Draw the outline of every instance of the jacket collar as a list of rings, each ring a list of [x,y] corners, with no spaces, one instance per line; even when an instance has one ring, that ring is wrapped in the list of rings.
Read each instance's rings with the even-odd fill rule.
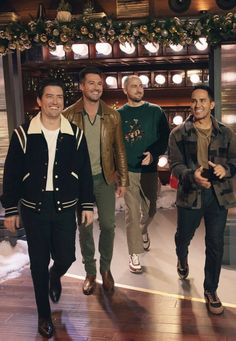
[[[190,131],[189,130],[193,129],[194,117],[191,113],[187,118],[185,122],[185,127],[186,131]],[[215,117],[211,115],[212,124],[213,128],[213,130],[217,135],[217,133],[221,133],[221,130],[218,122],[215,118]]]
[[[99,101],[99,113],[102,118],[105,115],[110,114],[111,110],[112,110],[104,101],[100,100]],[[75,104],[75,109],[76,113],[81,113],[81,115],[84,111],[84,105],[83,98],[80,98]]]
[[[41,134],[42,132],[41,127],[42,125],[40,117],[41,116],[41,112],[39,112],[30,122],[30,124],[28,130],[28,134]],[[70,135],[74,135],[73,130],[70,123],[69,122],[63,115],[60,115],[61,120],[60,131],[62,133],[68,134]]]

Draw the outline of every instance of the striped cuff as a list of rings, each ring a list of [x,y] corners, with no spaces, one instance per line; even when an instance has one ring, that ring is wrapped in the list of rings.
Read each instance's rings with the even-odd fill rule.
[[[18,208],[16,207],[12,207],[8,208],[5,208],[5,217],[16,215],[19,215],[18,210]]]
[[[83,210],[93,211],[94,204],[92,203],[81,203],[82,209]]]

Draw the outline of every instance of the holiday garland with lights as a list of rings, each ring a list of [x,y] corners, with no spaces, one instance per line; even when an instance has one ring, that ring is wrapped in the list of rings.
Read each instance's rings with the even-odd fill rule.
[[[31,20],[27,23],[17,22],[12,22],[0,30],[0,56],[17,49],[21,51],[29,49],[35,45],[41,45],[46,46],[51,50],[55,50],[57,45],[62,44],[65,51],[71,51],[72,43],[89,42],[107,42],[113,44],[116,40],[123,44],[126,42],[137,44],[145,44],[148,42],[159,43],[165,45],[176,44],[189,45],[199,40],[200,37],[206,37],[209,44],[214,46],[218,44],[222,41],[235,40],[236,36],[236,13],[229,12],[225,15],[214,15],[206,13],[197,18],[181,19],[177,17],[162,19],[148,19],[139,23],[132,21],[113,21],[112,19],[105,17],[99,20],[94,20],[84,17],[80,19],[73,19],[69,22],[60,22],[57,20],[45,20],[41,19],[35,20]]]

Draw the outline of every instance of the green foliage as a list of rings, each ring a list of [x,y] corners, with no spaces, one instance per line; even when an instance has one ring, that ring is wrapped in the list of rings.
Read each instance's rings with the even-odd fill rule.
[[[225,15],[220,15],[204,14],[199,17],[181,19],[177,17],[173,17],[164,19],[154,18],[147,18],[140,23],[133,21],[113,21],[112,19],[105,17],[101,19],[90,19],[86,17],[71,20],[71,22],[61,23],[56,20],[31,20],[28,22],[12,22],[4,27],[0,31],[0,56],[17,49],[21,51],[29,49],[34,45],[39,44],[47,47],[51,50],[55,50],[57,44],[62,44],[65,51],[70,51],[73,43],[88,42],[107,42],[111,44],[117,41],[123,44],[126,42],[136,44],[157,43],[165,45],[175,44],[190,45],[197,41],[202,37],[205,37],[210,45],[215,46],[224,41],[231,40],[236,40],[236,14],[230,12]]]

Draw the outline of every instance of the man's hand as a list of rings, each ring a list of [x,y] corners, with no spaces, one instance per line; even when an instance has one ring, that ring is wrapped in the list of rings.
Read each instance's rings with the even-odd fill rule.
[[[149,165],[153,162],[153,158],[150,152],[144,152],[143,155],[145,156],[142,161],[141,164],[141,165],[145,166],[143,165]]]
[[[208,161],[208,164],[213,168],[213,172],[219,179],[223,179],[221,178],[225,177],[226,173],[226,171],[224,167],[222,165],[216,164],[210,161]]]
[[[85,224],[83,225],[87,226],[93,223],[94,218],[94,214],[93,211],[91,211],[83,210],[81,216],[81,224]]]
[[[116,196],[119,197],[123,197],[126,190],[126,187],[120,186],[118,186],[116,190]]]
[[[203,171],[203,167],[202,166],[200,167],[199,168],[195,170],[194,175],[194,179],[197,184],[205,188],[210,188],[211,186],[211,184],[209,180],[201,175],[202,171]]]
[[[14,216],[5,217],[4,222],[4,227],[9,230],[9,231],[14,233],[17,230],[15,229],[20,227],[20,220],[19,215],[12,215]]]

